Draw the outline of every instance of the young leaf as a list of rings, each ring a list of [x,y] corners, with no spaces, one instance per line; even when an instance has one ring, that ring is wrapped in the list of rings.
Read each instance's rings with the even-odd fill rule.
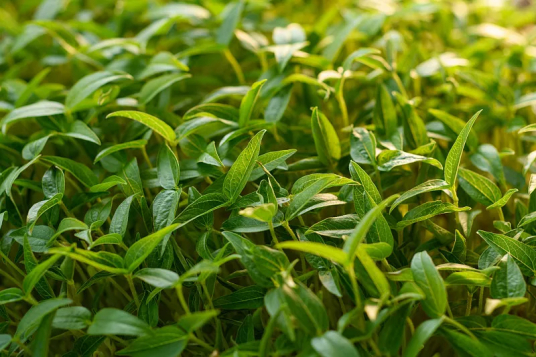
[[[445,180],[453,189],[457,176],[459,167],[465,144],[470,133],[473,125],[478,117],[482,110],[480,110],[471,118],[460,132],[455,142],[450,150],[445,162],[444,173]]]
[[[500,269],[494,273],[493,279],[491,285],[490,291],[492,298],[497,299],[523,297],[526,293],[527,287],[523,276],[514,259],[507,253],[501,261],[499,265]]]
[[[158,177],[160,184],[164,189],[168,190],[175,189],[179,183],[180,171],[178,159],[168,145],[164,144],[161,148],[158,155],[157,164],[157,171]]]
[[[341,157],[341,152],[340,141],[334,128],[330,121],[323,115],[319,113],[318,108],[314,107],[312,112],[311,121],[312,132],[317,154],[320,160],[324,165],[331,166],[335,164]]]
[[[397,229],[402,229],[417,222],[423,221],[438,215],[448,213],[466,211],[470,210],[470,207],[458,207],[450,203],[443,202],[438,200],[439,201],[434,201],[428,202],[414,208],[407,213],[401,221],[397,223]]]
[[[226,175],[223,184],[223,193],[228,199],[230,203],[233,203],[238,197],[246,185],[251,174],[255,166],[260,150],[261,141],[266,131],[262,130],[254,136],[248,144],[246,148],[242,151]]]
[[[510,254],[517,262],[523,270],[533,276],[536,271],[536,251],[531,247],[517,240],[504,235],[479,230],[477,233],[484,241],[500,254]]]
[[[239,116],[239,120],[238,122],[240,127],[246,127],[253,113],[259,94],[262,89],[263,85],[265,84],[266,80],[262,80],[253,84],[250,89],[247,93],[242,100],[240,107]]]
[[[172,232],[179,227],[179,224],[173,224],[162,229],[138,241],[131,246],[128,250],[124,258],[125,266],[129,272],[133,272],[149,255],[158,245],[164,238],[167,234]]]
[[[132,77],[127,74],[116,74],[106,71],[101,72],[96,72],[88,75],[79,80],[69,91],[65,101],[65,106],[71,110],[99,88],[111,82],[123,79],[131,79]]]
[[[415,254],[411,262],[411,269],[415,282],[425,295],[425,299],[421,303],[423,310],[432,318],[439,318],[445,313],[448,303],[446,289],[443,281],[432,260],[427,252],[420,252]]]
[[[118,111],[110,114],[105,118],[118,117],[123,117],[137,121],[148,127],[160,135],[169,143],[174,143],[176,138],[176,134],[170,126],[163,121],[149,114],[137,111]]]
[[[103,308],[96,314],[90,326],[86,332],[90,335],[110,335],[133,336],[141,336],[151,334],[150,326],[136,317],[125,311],[113,308]]]

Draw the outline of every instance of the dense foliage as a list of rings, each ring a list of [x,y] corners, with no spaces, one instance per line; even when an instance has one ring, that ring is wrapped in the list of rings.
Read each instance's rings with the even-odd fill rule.
[[[153,0],[0,0],[0,348],[3,355],[64,356],[337,356],[534,356],[536,292],[536,144],[536,32],[536,7],[529,1],[503,7],[500,1],[338,1],[306,0],[194,1],[181,3]]]

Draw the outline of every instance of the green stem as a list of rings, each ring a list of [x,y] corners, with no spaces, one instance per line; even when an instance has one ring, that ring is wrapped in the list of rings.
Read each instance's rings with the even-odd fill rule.
[[[272,239],[275,243],[275,244],[279,244],[279,242],[276,236],[274,228],[272,221],[271,221],[267,224],[269,224],[269,228]]]
[[[444,316],[445,321],[456,327],[460,330],[462,331],[472,338],[472,339],[477,340],[476,336],[466,327],[460,323],[450,317]]]
[[[25,277],[26,275],[16,264],[7,257],[4,252],[0,250],[0,257],[5,260],[8,265],[10,266],[18,273],[22,276]]]
[[[358,312],[358,326],[363,332],[365,327],[362,312],[363,314],[363,306],[360,295],[354,268],[353,262],[347,266],[346,269],[351,281],[352,289],[354,295],[355,305]]]
[[[191,313],[191,312],[185,299],[182,288],[182,284],[178,284],[176,287],[176,290],[179,301],[186,315],[190,315]]]
[[[133,296],[135,303],[138,309],[140,308],[140,303],[139,299],[131,274],[130,274],[125,275],[125,276],[128,282],[129,287]]]
[[[204,348],[209,351],[214,351],[214,348],[205,342],[193,335],[190,335],[189,338],[191,340],[198,344]]]
[[[223,53],[229,63],[232,67],[235,73],[240,84],[243,85],[246,83],[245,80],[242,70],[238,62],[229,49],[225,49]]]
[[[277,319],[281,311],[281,307],[271,318],[266,327],[262,338],[260,343],[259,354],[260,357],[264,357],[268,356],[268,351],[271,339],[271,337],[273,333]]]
[[[472,306],[472,302],[473,294],[468,292],[468,294],[466,308],[465,316],[469,316],[471,312]]]
[[[501,207],[497,208],[498,213],[499,217],[499,218],[501,221],[505,221],[505,218]]]

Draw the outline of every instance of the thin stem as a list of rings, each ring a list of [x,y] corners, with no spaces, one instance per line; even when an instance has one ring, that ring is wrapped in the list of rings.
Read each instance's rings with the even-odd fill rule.
[[[478,314],[481,314],[483,309],[484,290],[484,287],[480,287],[479,297],[478,310]]]
[[[353,261],[346,269],[351,281],[352,289],[354,295],[355,305],[358,312],[358,327],[363,331],[365,327],[362,313],[363,311],[363,307],[355,273]]]
[[[185,299],[182,288],[182,284],[178,284],[176,287],[176,290],[179,301],[186,315],[190,315],[191,313],[191,312]]]
[[[466,327],[460,323],[450,317],[444,316],[445,321],[456,327],[465,333],[473,339],[475,340],[477,339],[475,335]]]
[[[468,292],[468,296],[467,300],[465,316],[469,316],[471,312],[472,306],[472,302],[473,294],[472,294]]]
[[[279,242],[276,236],[274,228],[272,221],[271,221],[267,224],[269,224],[269,228],[272,239],[275,243],[275,244],[279,244]]]
[[[131,274],[130,274],[125,275],[125,276],[128,282],[129,287],[133,296],[135,303],[138,309],[140,308],[140,303],[139,299]]]
[[[242,70],[238,62],[229,49],[225,49],[224,52],[223,52],[227,60],[232,67],[235,73],[240,84],[244,85],[246,83],[245,80]]]
[[[499,218],[501,221],[505,221],[505,218],[501,207],[500,206],[497,210],[498,212]]]
[[[27,275],[12,261],[8,258],[2,250],[0,250],[0,257],[5,260],[8,265],[12,267],[15,271],[24,277]]]
[[[145,146],[142,146],[141,149],[143,157],[149,168],[152,169],[153,167],[151,162],[148,156]]]
[[[209,351],[214,351],[214,348],[205,342],[198,338],[192,334],[188,338],[198,344],[204,348]]]

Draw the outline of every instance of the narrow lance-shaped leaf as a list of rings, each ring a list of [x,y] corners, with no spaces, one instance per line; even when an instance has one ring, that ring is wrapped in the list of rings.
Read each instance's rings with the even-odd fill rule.
[[[163,121],[149,114],[137,111],[119,111],[111,113],[106,118],[117,117],[123,117],[134,120],[143,124],[151,129],[163,137],[167,141],[170,143],[174,143],[176,138],[176,134],[170,126]]]
[[[266,79],[261,81],[254,83],[251,88],[247,93],[242,100],[240,107],[239,116],[239,127],[246,127],[251,118],[260,92],[262,88],[266,81]]]
[[[400,195],[393,195],[386,199],[376,206],[369,211],[367,213],[361,220],[356,227],[352,233],[347,239],[343,247],[343,251],[347,254],[348,258],[346,259],[352,259],[352,260],[359,245],[365,237],[367,232],[379,215],[381,215],[383,210]],[[347,261],[348,264],[351,261]]]
[[[411,264],[411,269],[415,282],[425,294],[425,298],[421,303],[424,310],[431,318],[439,318],[445,313],[448,303],[446,289],[443,281],[432,260],[427,252],[419,252],[414,255]]]
[[[453,189],[457,176],[459,167],[465,144],[473,126],[475,122],[482,110],[480,110],[469,120],[465,126],[460,132],[455,142],[450,150],[445,162],[444,173],[445,180]]]
[[[223,183],[223,193],[228,199],[230,203],[233,203],[238,197],[246,185],[251,174],[256,164],[260,149],[261,141],[266,131],[262,130],[253,137],[246,147],[240,154],[228,172]]]
[[[532,247],[517,240],[504,235],[479,230],[477,233],[483,240],[500,254],[510,254],[517,262],[525,275],[533,276],[536,272],[536,252]]]
[[[341,156],[341,148],[339,139],[333,126],[327,118],[318,111],[318,108],[314,107],[311,118],[311,124],[316,151],[320,161],[324,164],[330,166],[337,162]]]

